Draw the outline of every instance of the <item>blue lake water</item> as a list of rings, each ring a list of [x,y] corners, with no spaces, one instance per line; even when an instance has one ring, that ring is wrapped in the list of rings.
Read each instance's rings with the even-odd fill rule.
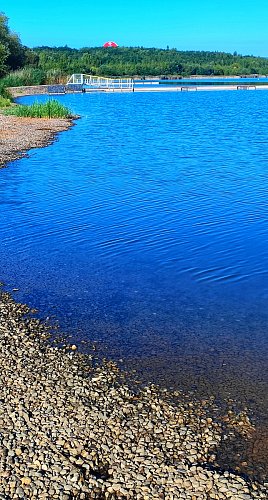
[[[174,80],[170,79],[158,79],[134,80],[134,87],[138,88],[145,87],[151,88],[156,87],[160,85],[164,87],[177,86],[189,86],[200,87],[209,85],[212,86],[226,86],[235,85],[239,86],[244,85],[248,86],[248,85],[252,86],[267,85],[268,81],[267,77],[249,77],[215,77],[211,78],[207,77],[197,78],[199,77],[187,78],[178,78]]]
[[[268,315],[268,92],[221,92],[195,93],[102,93],[58,96],[59,100],[81,116],[72,129],[59,135],[58,140],[47,148],[32,150],[27,158],[14,162],[0,173],[1,278],[9,289],[18,288],[17,298],[39,308],[42,317],[54,315],[63,329],[74,334],[76,338],[95,340],[112,356],[128,360],[155,379],[171,385],[180,384],[195,388],[199,382],[223,394],[254,401],[257,392],[263,401],[268,385],[267,357],[268,349],[267,321]],[[20,102],[31,104],[37,97],[25,97]]]

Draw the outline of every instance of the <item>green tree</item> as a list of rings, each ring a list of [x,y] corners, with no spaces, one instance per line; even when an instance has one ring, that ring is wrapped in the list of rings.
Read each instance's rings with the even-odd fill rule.
[[[4,44],[0,42],[0,77],[4,75],[6,73],[7,69],[7,67],[6,62],[9,54],[9,50],[7,48]]]
[[[8,26],[8,18],[2,13],[0,13],[0,47],[1,45],[0,54],[0,66],[1,76],[9,70],[15,70],[22,67],[25,63],[26,59],[26,49],[21,43],[19,37],[15,34],[11,32]]]
[[[32,53],[27,55],[26,64],[49,73],[49,82],[51,78],[51,71],[58,70],[63,80],[73,73],[88,73],[103,76],[127,76],[132,77],[155,76],[175,76],[180,75],[184,76],[195,75],[219,76],[224,75],[248,75],[254,73],[264,75],[268,74],[268,59],[264,58],[219,52],[193,51],[179,51],[173,48],[168,50],[151,48],[135,47],[122,47],[108,49],[101,47],[86,47],[79,49],[73,49],[67,46],[50,48],[51,47],[37,47],[32,51],[36,57],[35,61]]]

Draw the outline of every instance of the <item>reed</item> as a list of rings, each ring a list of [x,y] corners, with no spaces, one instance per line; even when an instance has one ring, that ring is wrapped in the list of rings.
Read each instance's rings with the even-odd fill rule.
[[[20,70],[14,71],[10,73],[4,77],[0,79],[0,96],[7,98],[12,100],[12,97],[8,90],[9,87],[31,86],[35,85],[39,85],[45,83],[46,78],[46,74],[43,70],[32,68],[25,68]]]
[[[72,117],[71,111],[65,106],[55,100],[50,100],[45,103],[36,102],[31,105],[19,105],[8,108],[10,109],[5,110],[5,114],[13,115],[21,117],[40,118],[68,118]]]
[[[38,85],[63,83],[65,81],[66,77],[62,75],[61,70],[50,70],[46,71],[38,68],[33,68],[27,67],[22,69],[11,72],[4,77],[0,79],[0,96],[7,98],[12,99],[11,95],[7,89],[10,87],[33,86]]]
[[[5,87],[13,87],[24,86],[39,85],[44,84],[46,79],[46,74],[43,70],[32,68],[23,68],[25,69],[18,70],[10,73],[1,79],[1,85]]]

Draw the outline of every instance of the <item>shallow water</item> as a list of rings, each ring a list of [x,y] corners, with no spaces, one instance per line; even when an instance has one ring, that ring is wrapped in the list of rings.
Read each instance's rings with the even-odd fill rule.
[[[264,415],[267,408],[268,371],[267,366],[268,341],[267,330],[268,308],[268,149],[268,92],[218,92],[205,93],[149,93],[68,95],[56,97],[82,116],[71,130],[59,135],[57,142],[46,148],[31,151],[29,157],[16,162],[0,172],[1,278],[9,288],[18,287],[17,298],[39,308],[42,317],[54,315],[62,327],[80,339],[97,340],[107,354],[127,361],[127,366],[138,367],[145,377],[169,385],[189,388],[245,401]],[[19,99],[25,103],[33,102],[37,97]]]

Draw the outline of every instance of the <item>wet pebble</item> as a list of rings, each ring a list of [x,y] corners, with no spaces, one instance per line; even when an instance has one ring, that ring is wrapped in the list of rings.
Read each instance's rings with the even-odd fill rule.
[[[2,489],[0,499],[23,498],[70,500],[74,499],[156,499],[203,500],[210,499],[259,500],[268,498],[268,487],[254,481],[249,482],[242,476],[226,471],[218,471],[213,459],[217,454],[217,448],[227,431],[215,417],[216,404],[212,401],[206,405],[181,393],[172,394],[154,386],[132,389],[128,379],[112,362],[97,360],[94,353],[88,357],[80,353],[74,343],[64,349],[54,349],[47,339],[48,327],[28,315],[29,309],[25,306],[14,302],[8,294],[2,293],[0,299],[0,388],[1,394],[0,417],[0,484]],[[249,429],[250,421],[243,416],[237,416],[233,425]],[[232,433],[232,423],[228,426]]]

